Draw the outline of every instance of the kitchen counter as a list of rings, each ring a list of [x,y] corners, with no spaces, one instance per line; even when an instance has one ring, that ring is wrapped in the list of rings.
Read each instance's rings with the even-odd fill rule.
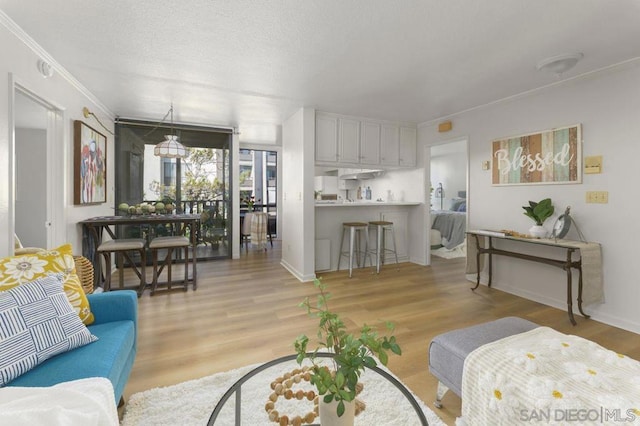
[[[348,202],[340,201],[316,201],[315,207],[363,207],[382,206],[380,207],[389,206],[416,206],[424,204],[419,202],[394,202],[396,201],[389,202],[367,201]]]
[[[317,240],[316,259],[322,258],[324,262],[316,262],[326,265],[315,270],[336,271],[338,264],[340,247],[342,240],[343,222],[365,222],[381,220],[386,220],[394,223],[399,262],[407,262],[410,258],[410,248],[413,240],[413,244],[419,243],[422,234],[415,229],[414,223],[419,223],[424,214],[421,207],[425,204],[421,202],[381,202],[371,201],[345,202],[324,200],[316,203],[315,216],[315,239]],[[369,236],[369,245],[373,246],[375,242],[375,235],[372,231]],[[340,265],[341,269],[348,268],[348,262],[343,260]],[[370,270],[357,272],[357,274],[370,274]],[[396,262],[389,256],[387,262]],[[371,262],[367,260],[367,266],[371,266]],[[325,247],[323,253],[319,246]],[[345,247],[349,247],[347,242]]]

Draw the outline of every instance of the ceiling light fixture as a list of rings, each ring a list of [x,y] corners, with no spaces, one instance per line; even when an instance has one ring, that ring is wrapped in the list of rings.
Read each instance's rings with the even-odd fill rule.
[[[173,106],[171,103],[171,107],[160,123],[164,122],[168,115],[171,115],[171,135],[165,135],[165,140],[157,144],[154,149],[154,154],[157,156],[167,158],[185,158],[187,154],[187,150],[185,146],[180,143],[178,136],[174,134],[173,123]]]
[[[536,67],[538,71],[543,70],[548,71],[560,75],[565,72],[572,68],[584,57],[583,53],[575,53],[571,54],[564,54],[551,57],[545,59],[539,62]]]

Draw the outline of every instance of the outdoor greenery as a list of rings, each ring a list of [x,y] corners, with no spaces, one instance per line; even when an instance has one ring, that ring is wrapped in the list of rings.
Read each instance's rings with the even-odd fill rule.
[[[222,198],[225,190],[223,183],[219,180],[217,176],[211,181],[210,177],[212,173],[211,166],[215,166],[218,162],[216,149],[190,149],[187,157],[183,163],[187,169],[184,174],[185,178],[182,189],[185,198],[191,200],[210,200]]]
[[[317,338],[319,346],[311,354],[307,354],[309,338],[304,334],[298,337],[294,344],[297,355],[297,361],[300,365],[306,357],[312,361],[311,374],[311,383],[315,385],[320,395],[324,395],[324,402],[329,403],[334,400],[338,402],[337,409],[337,415],[341,417],[345,410],[345,402],[353,401],[356,396],[356,386],[360,376],[366,367],[376,367],[375,355],[384,366],[388,363],[388,351],[401,356],[401,348],[396,342],[395,336],[379,336],[374,328],[365,324],[361,327],[359,335],[349,334],[345,325],[337,313],[331,312],[327,304],[332,295],[326,291],[326,285],[319,279],[314,279],[314,285],[319,291],[316,304],[312,304],[307,297],[299,306],[307,310],[308,315],[319,318]],[[324,349],[334,354],[333,359],[333,371],[317,362],[316,355],[320,349]],[[386,321],[386,328],[392,334],[395,325]]]
[[[213,170],[218,161],[217,156],[219,153],[213,149],[190,149],[186,157],[182,162],[184,173],[184,179],[182,185],[182,198],[188,200],[212,200],[224,198],[225,190],[225,184],[219,180],[217,176],[212,180]],[[176,190],[175,185],[168,186],[162,185],[158,181],[153,181],[150,186],[150,190],[154,192],[158,197],[169,197],[175,200],[176,194]]]

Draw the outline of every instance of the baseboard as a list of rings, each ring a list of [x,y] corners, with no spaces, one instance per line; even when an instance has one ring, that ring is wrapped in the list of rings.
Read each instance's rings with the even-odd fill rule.
[[[313,281],[316,277],[316,275],[314,274],[305,275],[299,272],[299,271],[284,260],[281,260],[280,264],[290,273],[300,281],[303,282]]]
[[[501,284],[498,286],[492,286],[492,288],[549,306],[559,309],[565,312],[567,311],[567,304],[566,300],[561,300],[540,295],[524,289],[518,288],[508,285]],[[589,306],[583,306],[586,313],[590,316],[592,320],[598,321],[608,325],[616,327],[635,333],[640,334],[640,323],[628,320],[612,315],[592,310]],[[573,311],[575,316],[582,316],[577,308],[577,304],[574,299]],[[467,279],[474,277],[470,281],[476,282],[476,274],[471,275],[467,275]],[[481,273],[481,284],[486,284],[486,278]]]

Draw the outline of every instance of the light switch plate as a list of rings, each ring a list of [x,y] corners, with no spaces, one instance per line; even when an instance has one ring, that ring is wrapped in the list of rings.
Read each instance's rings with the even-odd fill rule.
[[[608,202],[608,191],[587,191],[586,196],[586,202],[589,203],[594,203],[607,204]]]
[[[485,171],[490,169],[490,161],[483,161],[482,164],[482,170],[486,170]]]
[[[603,158],[600,154],[600,156],[592,156],[584,158],[584,174],[598,174],[602,173],[602,168]]]

